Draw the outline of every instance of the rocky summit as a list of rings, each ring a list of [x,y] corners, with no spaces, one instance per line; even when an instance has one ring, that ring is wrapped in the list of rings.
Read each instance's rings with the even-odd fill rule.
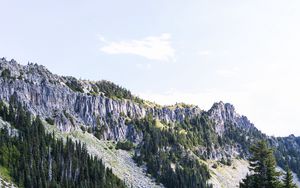
[[[60,76],[52,73],[43,66],[31,63],[27,65],[20,65],[14,60],[7,60],[3,57],[0,61],[0,100],[9,106],[13,98],[17,102],[34,117],[41,118],[47,131],[55,134],[56,139],[64,139],[68,138],[85,144],[89,153],[94,156],[101,158],[105,166],[111,168],[113,173],[123,181],[127,186],[142,187],[236,187],[248,172],[248,160],[251,156],[250,147],[259,140],[266,140],[273,149],[277,165],[283,169],[287,166],[293,171],[296,183],[298,183],[297,177],[300,177],[300,138],[293,135],[286,137],[271,137],[260,132],[250,121],[246,116],[239,115],[232,104],[220,102],[213,104],[210,110],[205,111],[197,106],[179,103],[172,106],[162,106],[148,101],[135,96],[128,90],[108,81],[97,81],[81,80],[68,76]],[[17,127],[13,127],[14,135],[18,135]],[[1,120],[1,125],[10,124]]]
[[[153,106],[143,102],[136,102],[130,99],[105,96],[101,91],[97,93],[95,91],[101,82],[96,82],[84,80],[78,80],[72,77],[63,77],[51,73],[43,66],[35,64],[29,64],[25,66],[18,64],[15,60],[7,61],[3,58],[0,62],[0,70],[9,70],[10,74],[8,78],[1,77],[0,98],[6,101],[13,95],[17,97],[29,111],[35,115],[39,115],[45,119],[52,118],[57,126],[63,131],[70,131],[82,126],[93,128],[100,124],[107,128],[102,135],[104,139],[113,140],[122,140],[131,137],[132,127],[125,124],[126,117],[133,119],[136,118],[142,118],[149,114],[158,119],[166,122],[183,121],[185,117],[191,117],[196,115],[202,113],[201,109],[195,106],[192,106],[184,108],[177,106],[173,108]]]

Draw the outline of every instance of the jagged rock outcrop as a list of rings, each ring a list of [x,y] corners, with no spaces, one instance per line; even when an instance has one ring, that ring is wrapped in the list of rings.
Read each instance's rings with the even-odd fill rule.
[[[4,57],[0,61],[0,100],[4,100],[8,102],[11,96],[15,96],[33,115],[40,115],[43,119],[52,118],[61,131],[67,131],[73,130],[82,126],[94,128],[99,126],[102,130],[102,139],[120,140],[129,139],[136,142],[141,141],[142,135],[136,131],[132,125],[125,120],[131,119],[138,119],[150,115],[166,123],[171,123],[176,121],[181,122],[187,117],[189,118],[194,117],[203,113],[207,113],[209,118],[214,124],[215,132],[222,137],[226,130],[228,125],[233,125],[239,128],[241,132],[248,133],[257,132],[263,136],[245,116],[239,115],[231,104],[220,102],[213,104],[212,108],[206,112],[195,106],[187,105],[183,106],[177,105],[169,107],[163,107],[156,105],[150,106],[141,102],[139,103],[132,100],[106,97],[103,93],[96,94],[91,94],[95,82],[84,80],[78,80],[72,77],[65,77],[56,75],[47,70],[44,66],[31,63],[27,65],[20,65],[15,60],[7,61]],[[216,149],[214,147],[207,158],[218,159],[225,156],[237,156],[242,152],[239,145],[231,145]],[[75,83],[81,87],[74,91],[74,87],[68,83]],[[199,153],[205,154],[206,149],[199,147]],[[278,140],[274,137],[273,142],[274,146],[278,145]],[[250,139],[249,134],[246,139]]]
[[[234,124],[241,127],[246,130],[254,127],[247,118],[236,113],[233,105],[221,102],[215,103],[209,111],[205,112],[196,106],[183,106],[177,105],[170,107],[150,106],[143,103],[134,102],[133,100],[112,98],[106,97],[103,93],[97,94],[91,94],[94,86],[94,82],[85,80],[78,80],[72,77],[64,77],[53,74],[43,66],[30,63],[26,66],[18,64],[15,60],[8,61],[3,58],[0,61],[0,82],[1,86],[0,91],[0,98],[9,101],[10,96],[15,96],[32,114],[40,116],[45,119],[49,118],[54,120],[55,124],[63,131],[70,131],[82,126],[101,129],[102,139],[122,140],[127,139],[137,142],[141,141],[142,137],[127,120],[130,119],[137,119],[142,118],[149,114],[163,122],[167,123],[171,123],[176,121],[181,122],[187,117],[189,118],[206,113],[215,125],[215,131],[220,137],[225,133],[227,123]],[[199,147],[199,153],[206,154],[207,158],[215,159],[219,159],[230,156],[238,156],[242,150],[238,146],[232,145],[217,149],[213,147],[211,151],[208,155],[206,149]]]
[[[190,117],[201,113],[203,111],[196,106],[185,108],[176,107],[172,109],[165,107],[147,107],[146,105],[137,103],[130,100],[122,99],[115,99],[109,98],[103,95],[91,95],[89,92],[92,87],[93,82],[84,80],[77,80],[72,77],[62,77],[51,73],[43,66],[30,63],[24,66],[19,64],[15,60],[7,61],[3,57],[0,61],[0,82],[1,86],[0,91],[0,99],[8,101],[11,96],[15,96],[29,111],[35,115],[39,115],[43,118],[53,118],[57,126],[64,131],[68,131],[82,126],[93,127],[104,127],[103,138],[110,139],[121,140],[127,138],[138,139],[141,135],[131,135],[134,131],[130,125],[126,125],[126,118],[134,119],[135,118],[142,118],[149,114],[165,122],[183,121],[185,117]],[[79,83],[83,92],[77,92],[72,90],[68,84],[75,81]]]
[[[60,130],[68,132],[82,127],[99,131],[103,140],[123,140],[127,139],[140,144],[144,135],[135,129],[130,120],[139,119],[150,115],[155,118],[166,124],[185,121],[186,118],[191,118],[205,114],[212,123],[215,135],[229,142],[224,144],[212,143],[210,147],[203,145],[195,148],[195,154],[202,157],[219,161],[224,159],[226,160],[237,157],[243,156],[247,158],[249,146],[258,139],[268,139],[271,145],[278,149],[275,152],[277,160],[281,166],[284,166],[284,160],[288,159],[291,164],[299,165],[300,145],[300,138],[293,136],[281,138],[269,137],[263,134],[255,128],[253,124],[244,116],[237,114],[233,105],[227,103],[219,102],[214,104],[211,109],[206,112],[196,106],[180,105],[168,106],[162,107],[158,105],[150,105],[140,100],[136,101],[130,99],[114,97],[109,97],[103,92],[95,92],[95,88],[96,82],[84,80],[78,80],[72,77],[64,77],[53,74],[43,66],[35,64],[21,65],[14,60],[8,61],[3,58],[0,61],[0,99],[8,102],[13,95],[28,110],[34,115],[38,115],[47,120],[51,119]]]
[[[57,127],[63,131],[70,131],[82,127],[100,130],[101,138],[107,140],[122,140],[127,139],[137,143],[141,141],[143,137],[142,133],[135,130],[133,125],[127,122],[131,119],[138,119],[150,115],[166,123],[183,122],[187,116],[189,118],[206,113],[197,106],[183,106],[177,105],[169,107],[161,107],[157,105],[151,106],[142,103],[138,103],[132,100],[112,98],[107,97],[103,94],[91,94],[94,82],[83,80],[78,80],[72,77],[64,77],[53,74],[43,66],[30,63],[24,66],[19,64],[15,60],[7,61],[1,58],[0,63],[0,82],[1,86],[0,91],[0,98],[8,102],[11,96],[15,96],[32,114],[41,116],[44,119],[53,119]],[[215,104],[207,113],[215,125],[215,132],[221,136],[224,134],[226,123],[230,122],[244,127],[245,129],[253,126],[246,117],[238,115],[235,111],[233,106],[226,103],[220,102]],[[221,148],[214,148],[213,146],[208,154],[207,148],[199,147],[199,153],[207,158],[218,160],[230,158],[232,156],[239,156],[242,151],[238,145],[228,145]]]
[[[226,122],[229,122],[246,130],[247,129],[255,128],[253,124],[244,116],[242,116],[236,113],[234,106],[228,103],[224,104],[223,102],[218,102],[220,103],[214,103],[212,107],[208,112],[209,116],[215,123],[215,130],[217,134],[221,136],[224,134],[225,130],[225,126]]]
[[[15,137],[19,136],[19,134],[18,130],[12,127],[9,123],[2,120],[0,116],[0,130],[2,129],[6,129],[8,131],[8,135],[13,136],[11,137]]]

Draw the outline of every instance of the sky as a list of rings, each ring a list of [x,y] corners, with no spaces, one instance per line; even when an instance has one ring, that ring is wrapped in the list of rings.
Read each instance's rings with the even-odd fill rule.
[[[179,102],[194,104],[205,110],[209,109],[214,102],[222,101],[232,103],[239,114],[246,115],[254,125],[268,135],[283,136],[294,134],[300,136],[300,10],[300,1],[296,0],[283,1],[275,0],[247,0],[243,1],[233,0],[191,0],[187,1],[171,0],[154,0],[150,1],[138,0],[117,1],[91,0],[68,0],[34,1],[0,0],[0,57],[13,58],[23,65],[32,62],[44,65],[52,72],[61,75],[70,75],[81,79],[98,80],[104,79],[112,81],[132,91],[135,95],[160,104],[172,104]]]

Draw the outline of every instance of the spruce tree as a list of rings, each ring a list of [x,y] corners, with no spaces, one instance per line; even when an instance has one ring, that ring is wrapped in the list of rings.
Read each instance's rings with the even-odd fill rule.
[[[31,118],[30,114],[23,109],[21,104],[17,104],[11,97],[8,115],[11,117],[8,121],[18,130],[18,136],[11,136],[7,128],[0,129],[0,166],[8,171],[12,179],[17,186],[26,188],[37,187],[63,187],[74,188],[78,187],[121,188],[125,187],[125,184],[113,174],[111,170],[106,168],[102,162],[96,158],[89,155],[85,145],[67,138],[65,143],[62,139],[56,139],[54,134],[47,133],[45,129],[42,121],[39,116]],[[6,105],[0,101],[0,112]],[[0,113],[1,118],[6,113]]]
[[[250,148],[252,155],[252,157],[248,160],[250,161],[250,165],[249,169],[252,173],[252,175],[248,175],[243,181],[240,185],[241,188],[277,188],[281,186],[281,182],[279,180],[280,173],[276,171],[276,163],[275,159],[273,155],[273,150],[269,148],[268,147],[266,142],[264,141],[260,141],[255,145]]]
[[[283,181],[284,185],[283,188],[297,188],[297,187],[293,182],[293,176],[291,171],[288,167],[287,170],[285,174],[284,180]]]

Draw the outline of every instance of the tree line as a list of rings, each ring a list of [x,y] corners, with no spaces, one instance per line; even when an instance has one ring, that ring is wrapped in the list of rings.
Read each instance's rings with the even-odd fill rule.
[[[142,143],[138,145],[135,153],[134,158],[138,165],[146,164],[147,168],[147,172],[151,174],[155,178],[157,182],[162,183],[165,187],[172,188],[180,187],[181,188],[209,188],[213,186],[208,183],[210,176],[207,166],[202,163],[197,159],[193,157],[190,153],[186,151],[184,147],[189,147],[188,145],[192,146],[193,142],[181,134],[179,130],[175,130],[170,128],[161,129],[156,126],[156,122],[151,115],[141,120],[135,120],[133,123],[139,131],[143,131],[143,139]]]
[[[3,120],[10,122],[11,126],[18,130],[18,135],[10,135],[8,128],[0,129],[0,166],[8,171],[9,175],[17,186],[29,188],[34,187],[53,187],[57,188],[64,187],[70,188],[75,187],[85,188],[92,187],[100,187],[106,188],[125,187],[124,182],[119,179],[113,174],[111,170],[105,167],[102,161],[88,154],[86,147],[79,142],[74,142],[70,139],[63,140],[55,138],[54,133],[51,134],[46,132],[42,122],[38,116],[35,118],[31,117],[29,112],[25,111],[20,103],[18,103],[14,97],[11,97],[8,107],[2,100],[0,103],[0,115]]]

